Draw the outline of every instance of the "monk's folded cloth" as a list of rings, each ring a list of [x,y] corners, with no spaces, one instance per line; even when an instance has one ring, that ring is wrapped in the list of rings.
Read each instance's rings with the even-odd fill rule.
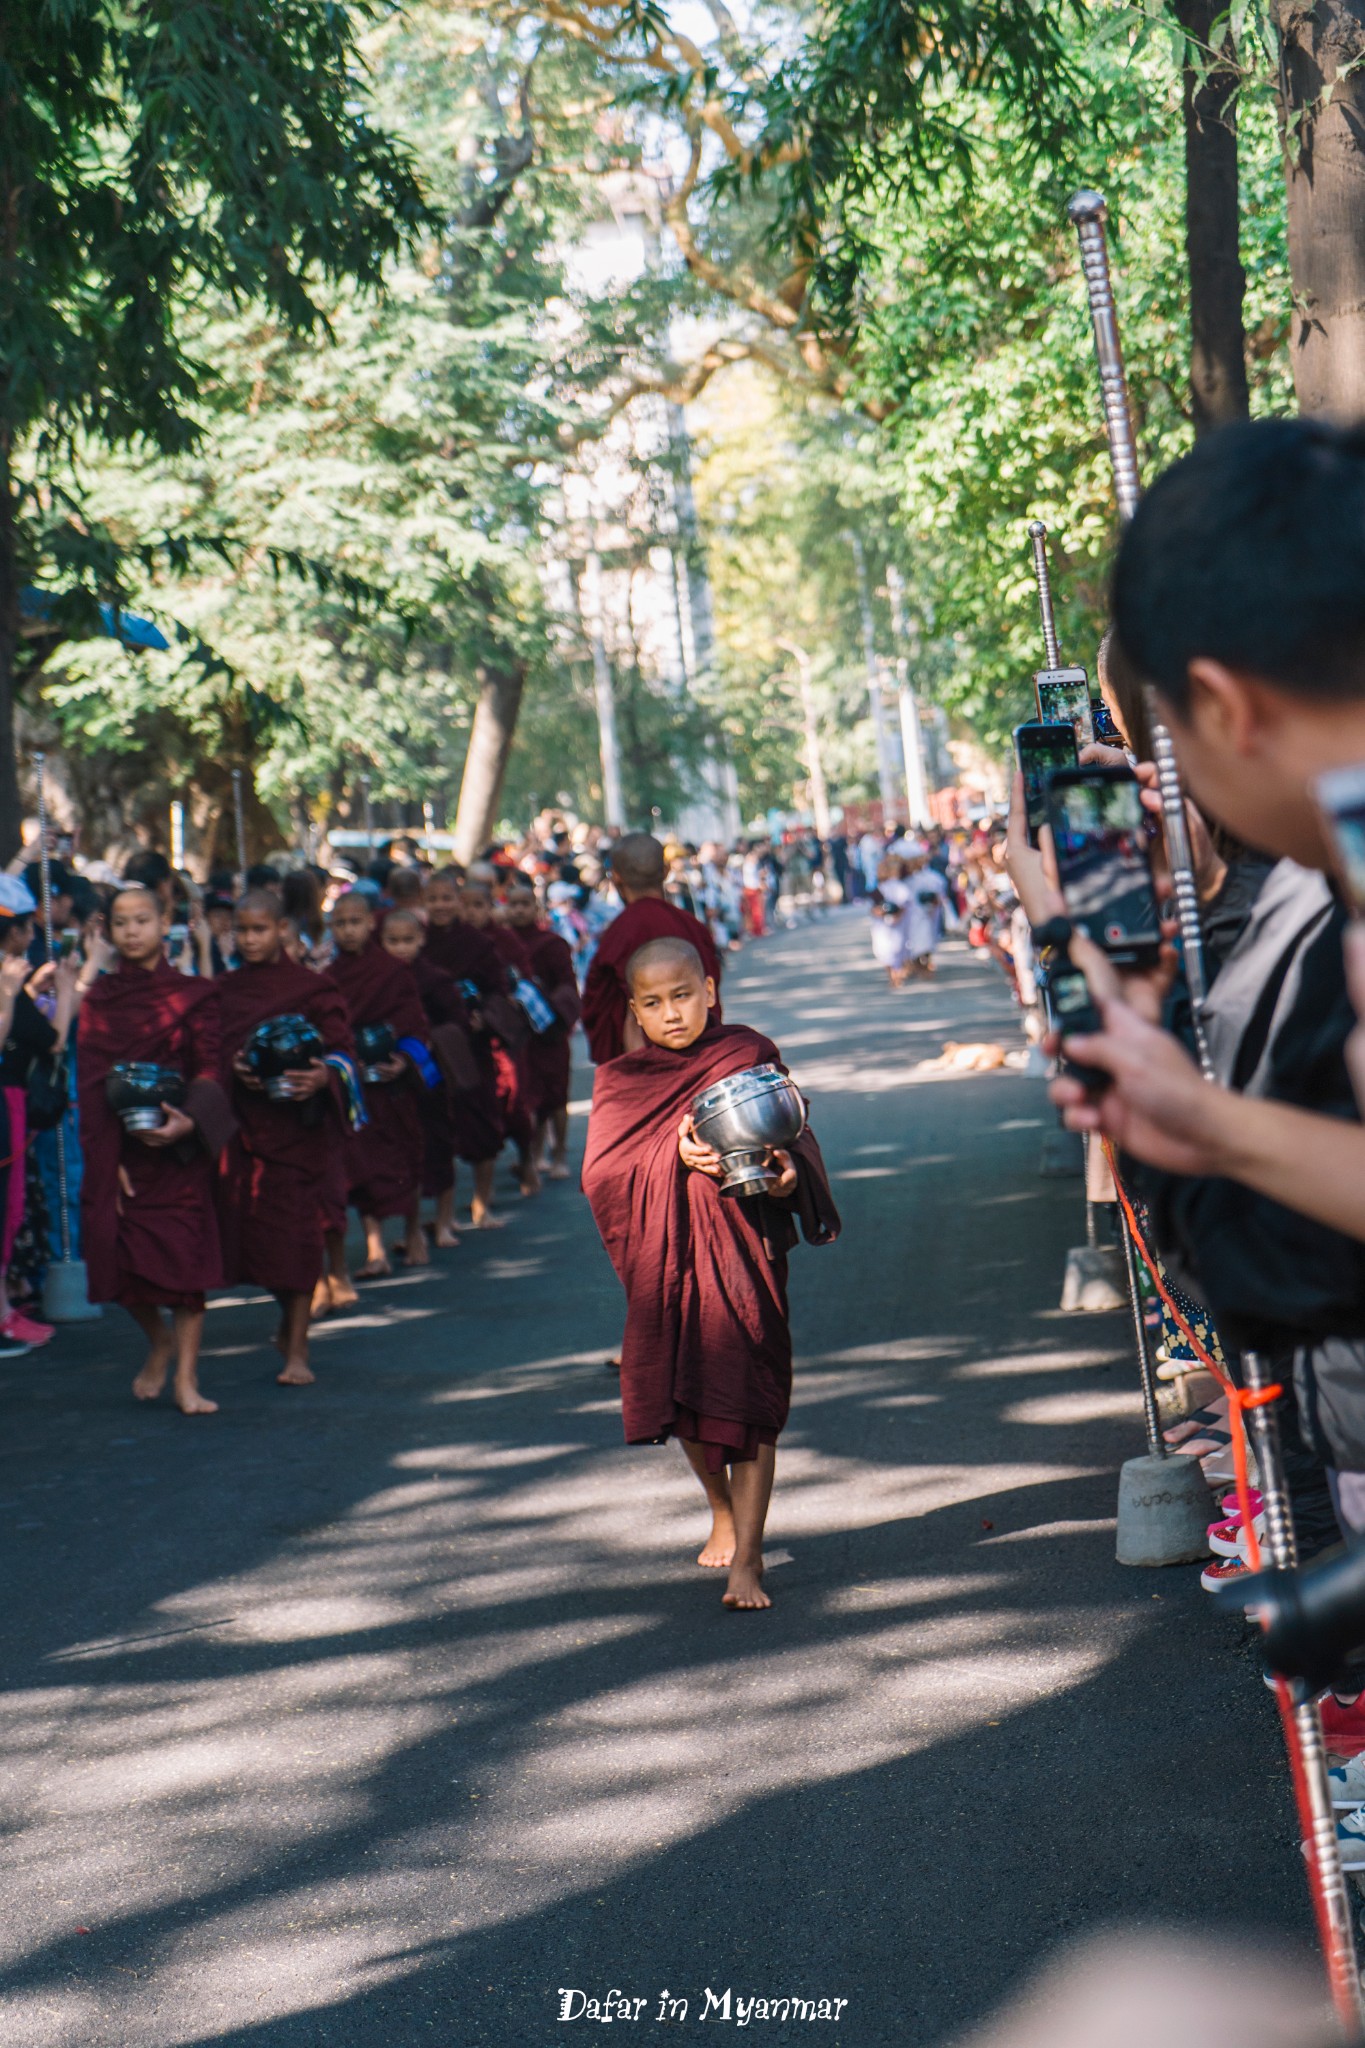
[[[746,1027],[712,1022],[698,1040],[681,1053],[651,1044],[598,1067],[582,1179],[599,1231],[627,1297],[626,1331],[621,1353],[622,1418],[629,1442],[658,1441],[696,1417],[712,1417],[734,1426],[738,1443],[782,1429],[790,1404],[792,1357],[786,1298],[787,1255],[801,1232],[811,1244],[830,1243],[841,1228],[817,1143],[808,1128],[790,1149],[797,1168],[798,1188],[791,1200],[722,1197],[717,1181],[684,1168],[678,1153],[678,1127],[696,1096],[722,1079],[760,1064],[782,1064],[773,1042]]]
[[[644,945],[660,938],[679,939],[693,946],[701,957],[704,973],[714,980],[718,994],[715,1018],[721,1020],[719,997],[721,963],[707,926],[686,911],[662,899],[646,897],[629,904],[603,931],[585,982],[582,1000],[582,1020],[591,1059],[596,1065],[619,1056],[624,1049],[624,1030],[629,1007],[625,974],[630,958]]]
[[[404,1214],[419,1197],[424,1157],[422,1082],[407,1068],[400,1079],[366,1085],[367,1126],[347,1136],[345,1153],[350,1201],[362,1214],[380,1218]],[[427,1046],[428,1024],[411,967],[389,955],[374,938],[359,954],[338,953],[330,971],[346,1002],[353,1031],[370,1024],[388,1023],[398,1041],[411,1038]]]
[[[124,962],[97,979],[83,1002],[78,1021],[78,1112],[84,1172],[81,1191],[82,1239],[92,1300],[193,1305],[205,1290],[222,1284],[222,1260],[213,1189],[215,1161],[236,1127],[220,1078],[219,983],[179,974],[162,958],[151,970]],[[148,1062],[176,1070],[187,1082],[183,1109],[195,1125],[195,1134],[170,1147],[150,1147],[125,1129],[105,1097],[110,1070],[120,1062]],[[120,1184],[120,1166],[133,1190],[130,1196]]]
[[[218,981],[222,1029],[221,1070],[224,1085],[230,1092],[239,1130],[224,1156],[219,1181],[220,1223],[227,1283],[252,1282],[274,1292],[311,1292],[322,1270],[324,1213],[330,1188],[335,1181],[349,1123],[347,1088],[334,1062],[352,1063],[354,1048],[346,1002],[335,980],[282,957],[271,963],[241,966]],[[275,1100],[261,1089],[249,1089],[234,1072],[234,1063],[260,1025],[283,1014],[301,1014],[317,1029],[331,1073],[329,1087],[304,1101]]]

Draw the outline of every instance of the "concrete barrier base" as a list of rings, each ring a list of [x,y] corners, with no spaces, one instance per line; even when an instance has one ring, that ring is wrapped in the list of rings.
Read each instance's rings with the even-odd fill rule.
[[[1148,1454],[1128,1459],[1121,1468],[1118,1500],[1116,1553],[1119,1563],[1137,1567],[1163,1566],[1200,1560],[1209,1555],[1206,1531],[1212,1517],[1213,1498],[1196,1460],[1176,1455],[1164,1458]]]

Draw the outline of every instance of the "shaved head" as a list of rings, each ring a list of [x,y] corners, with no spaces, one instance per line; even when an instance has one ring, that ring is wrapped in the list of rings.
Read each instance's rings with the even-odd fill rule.
[[[706,980],[706,972],[699,950],[683,939],[664,937],[646,943],[631,955],[625,970],[627,986],[633,993],[638,976],[657,968],[691,972],[700,983]]]
[[[665,873],[664,850],[660,842],[647,833],[632,833],[626,835],[611,848],[609,857],[611,872],[628,888],[639,891],[661,888]]]
[[[254,912],[264,914],[277,921],[284,916],[282,897],[274,891],[267,888],[253,888],[246,891],[238,900],[234,907],[235,914]]]
[[[393,908],[384,915],[383,926],[385,931],[395,928],[417,930],[420,934],[424,929],[421,918],[413,911],[403,908]]]

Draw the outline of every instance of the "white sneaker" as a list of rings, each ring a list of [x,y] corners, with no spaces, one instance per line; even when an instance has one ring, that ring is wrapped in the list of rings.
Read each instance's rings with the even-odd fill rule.
[[[1339,1818],[1337,1825],[1337,1843],[1343,1871],[1365,1871],[1365,1805],[1359,1805]]]
[[[1329,1769],[1328,1776],[1332,1805],[1337,1808],[1355,1808],[1365,1803],[1365,1751],[1343,1764]]]

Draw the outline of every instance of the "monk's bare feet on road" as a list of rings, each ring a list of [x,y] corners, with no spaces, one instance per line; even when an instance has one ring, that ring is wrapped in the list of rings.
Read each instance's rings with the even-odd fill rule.
[[[471,1209],[471,1226],[477,1230],[497,1230],[504,1227],[507,1219],[494,1213],[490,1208],[475,1204]]]
[[[727,1587],[722,1597],[722,1603],[732,1610],[745,1611],[768,1609],[772,1604],[762,1585],[762,1567],[735,1563],[731,1567]]]
[[[519,1170],[518,1181],[521,1195],[525,1198],[537,1196],[541,1193],[541,1179],[540,1174],[534,1163],[528,1162]]]
[[[446,1249],[457,1248],[461,1242],[460,1235],[453,1225],[438,1224],[435,1228],[434,1241],[436,1248]]]
[[[132,1391],[139,1402],[158,1399],[165,1386],[173,1349],[173,1334],[168,1331],[164,1343],[151,1346],[146,1363],[132,1383]]]
[[[356,1281],[391,1277],[392,1267],[387,1257],[381,1260],[368,1260],[356,1269],[353,1277]]]
[[[359,1300],[359,1296],[349,1276],[340,1276],[333,1274],[328,1276],[327,1281],[329,1304],[332,1311],[356,1306]]]
[[[736,1537],[733,1517],[727,1512],[718,1510],[713,1513],[713,1525],[706,1543],[697,1558],[698,1565],[710,1569],[728,1568],[733,1564]]]
[[[318,1279],[310,1304],[310,1320],[319,1320],[326,1316],[332,1305],[328,1279],[325,1274]]]
[[[284,1386],[303,1386],[315,1384],[316,1376],[305,1362],[298,1360],[286,1360],[283,1370],[277,1376],[277,1383]]]
[[[565,1181],[571,1177],[571,1169],[566,1161],[554,1159],[544,1169],[545,1176],[552,1181]]]
[[[175,1394],[175,1403],[180,1412],[186,1415],[213,1414],[219,1412],[219,1404],[205,1397],[195,1388],[189,1387],[183,1388],[178,1385]]]
[[[422,1267],[430,1265],[430,1252],[424,1231],[420,1227],[405,1239],[402,1255],[404,1264],[409,1267]]]

